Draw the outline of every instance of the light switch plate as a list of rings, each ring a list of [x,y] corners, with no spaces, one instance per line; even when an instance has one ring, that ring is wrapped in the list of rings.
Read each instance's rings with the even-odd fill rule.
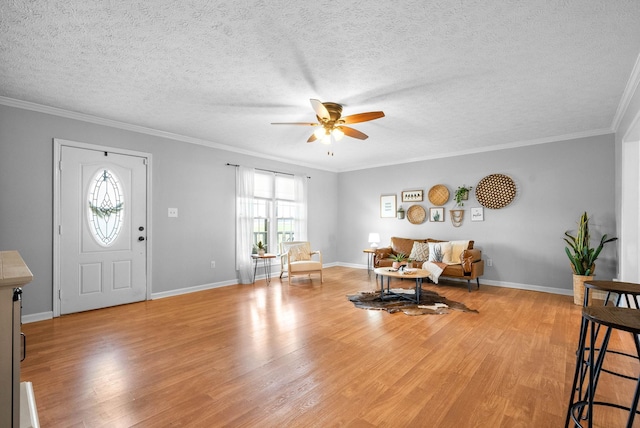
[[[168,208],[168,217],[173,217],[177,218],[178,216],[178,209],[176,208]]]

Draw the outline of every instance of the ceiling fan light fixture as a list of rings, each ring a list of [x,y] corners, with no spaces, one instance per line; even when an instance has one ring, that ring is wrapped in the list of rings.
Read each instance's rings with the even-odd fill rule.
[[[311,99],[311,104],[316,114],[317,122],[271,123],[274,125],[297,125],[317,127],[313,134],[308,138],[307,143],[311,143],[317,140],[324,144],[331,144],[332,136],[335,141],[341,140],[345,135],[349,137],[361,140],[366,140],[369,136],[349,126],[344,126],[373,120],[385,117],[384,112],[380,111],[375,111],[355,114],[342,117],[343,106],[339,104],[331,102],[322,102],[316,99]]]
[[[327,144],[327,145],[331,144],[331,134],[330,130],[327,129],[325,134],[322,136],[322,140],[321,140],[323,144]]]

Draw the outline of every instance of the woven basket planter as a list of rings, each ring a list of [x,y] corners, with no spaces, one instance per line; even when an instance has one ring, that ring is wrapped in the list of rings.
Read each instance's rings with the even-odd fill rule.
[[[593,280],[594,276],[593,275],[589,276],[573,274],[573,284],[574,304],[582,306],[584,302],[584,298],[585,288],[584,284],[585,282]],[[591,301],[591,294],[589,297],[589,304]]]

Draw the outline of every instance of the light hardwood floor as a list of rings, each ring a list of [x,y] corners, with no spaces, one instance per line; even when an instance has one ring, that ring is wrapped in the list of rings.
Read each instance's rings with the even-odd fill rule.
[[[454,311],[446,315],[411,316],[355,309],[345,295],[375,288],[374,275],[358,269],[338,267],[325,269],[325,283],[298,277],[289,285],[276,277],[268,287],[264,281],[65,316],[56,319],[22,325],[28,339],[28,354],[22,365],[22,380],[33,382],[41,427],[149,427],[182,426],[197,427],[238,426],[281,427],[285,426],[430,427],[563,427],[573,372],[581,309],[571,303],[573,297],[487,286],[468,294],[465,283],[424,286],[478,310],[479,314]],[[619,426],[626,416],[619,411],[603,411],[598,426]],[[632,387],[609,387],[602,381],[602,392],[630,398]],[[631,339],[614,336],[615,345],[630,350]]]

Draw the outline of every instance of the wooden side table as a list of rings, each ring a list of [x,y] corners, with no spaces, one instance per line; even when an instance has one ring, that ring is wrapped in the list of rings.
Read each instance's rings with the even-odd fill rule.
[[[251,256],[254,261],[254,266],[253,283],[255,283],[256,273],[259,259],[263,261],[263,266],[265,273],[267,285],[269,285],[271,280],[271,266],[270,259],[275,259],[277,256],[274,254],[266,253],[262,255],[256,254],[252,254]]]
[[[367,259],[368,263],[367,268],[368,274],[373,270],[374,264],[374,257],[376,249],[377,248],[368,248],[363,250],[363,252],[367,254]]]

